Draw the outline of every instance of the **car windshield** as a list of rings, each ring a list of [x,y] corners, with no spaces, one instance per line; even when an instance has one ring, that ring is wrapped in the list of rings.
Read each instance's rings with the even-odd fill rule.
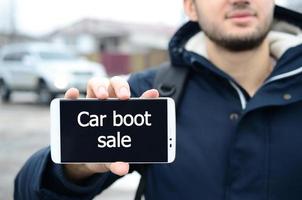
[[[42,60],[69,60],[76,59],[76,55],[68,52],[61,52],[49,51],[45,51],[43,52],[39,52],[39,55]]]

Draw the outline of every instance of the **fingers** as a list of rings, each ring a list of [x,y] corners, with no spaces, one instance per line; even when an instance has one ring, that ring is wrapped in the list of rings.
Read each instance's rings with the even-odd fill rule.
[[[93,78],[88,82],[87,89],[87,97],[89,98],[93,98],[106,99],[109,97],[122,99],[121,100],[129,99],[130,97],[130,88],[128,82],[124,79],[120,77],[116,76],[110,79],[111,80],[104,78]]]
[[[127,81],[120,77],[116,76],[110,79],[110,80],[106,78],[93,78],[88,82],[87,87],[87,98],[93,98],[106,99],[110,97],[114,98],[118,98],[122,100],[126,100],[130,98],[130,87]],[[159,94],[157,90],[153,89],[145,91],[142,95],[141,98],[158,98]],[[78,98],[79,96],[79,91],[74,88],[70,88],[65,94],[65,98],[74,99]]]
[[[129,171],[129,165],[128,163],[120,162],[114,162],[116,163],[100,164],[87,164],[86,167],[88,168],[90,172],[95,173],[104,173],[110,171],[115,174],[121,176],[126,175]]]
[[[130,98],[130,88],[128,82],[124,79],[120,77],[116,76],[109,80],[105,78],[94,78],[89,81],[87,87],[87,97],[89,98],[93,98],[106,99],[109,97],[122,99],[120,100],[126,100]],[[158,98],[159,94],[157,90],[153,89],[144,92],[141,98]]]
[[[87,87],[87,98],[93,98],[106,99],[109,97],[108,88],[110,83],[108,79],[106,78],[93,78],[89,80]]]
[[[67,90],[65,94],[65,98],[70,99],[75,99],[79,98],[79,96],[80,94],[78,89],[74,88],[71,88]]]
[[[108,164],[66,164],[64,165],[64,169],[65,173],[69,179],[78,182],[97,173],[105,173],[109,171],[110,171],[115,174],[121,176],[126,175],[129,171],[129,163],[117,162],[116,163]]]
[[[116,97],[122,100],[125,100],[130,98],[130,88],[128,82],[124,79],[120,77],[116,76],[110,79],[110,84],[111,88],[109,88],[110,96],[111,97]]]
[[[155,89],[150,89],[152,90],[148,90],[144,92],[140,98],[158,98],[159,96],[159,92]]]

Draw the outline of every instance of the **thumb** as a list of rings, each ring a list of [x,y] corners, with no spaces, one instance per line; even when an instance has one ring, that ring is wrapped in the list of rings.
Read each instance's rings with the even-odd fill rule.
[[[108,166],[111,172],[117,175],[122,176],[128,174],[129,170],[129,165],[128,163],[120,162],[114,162],[116,163],[111,163],[110,166]]]

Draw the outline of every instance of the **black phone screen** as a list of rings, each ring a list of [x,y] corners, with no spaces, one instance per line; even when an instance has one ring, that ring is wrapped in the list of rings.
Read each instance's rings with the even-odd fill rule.
[[[112,162],[116,161],[135,162],[168,162],[167,99],[161,99],[151,100],[145,99],[117,100],[60,100],[60,129],[61,151],[61,162]]]

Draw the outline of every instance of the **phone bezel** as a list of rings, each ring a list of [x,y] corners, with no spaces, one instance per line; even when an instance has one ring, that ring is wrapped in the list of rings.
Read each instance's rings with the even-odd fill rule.
[[[168,139],[167,137],[168,145],[167,143],[168,151],[168,163],[172,163],[175,159],[176,153],[176,118],[175,107],[175,103],[173,99],[171,98],[164,98],[167,99],[167,114],[168,120],[167,118],[168,126]]]
[[[104,161],[98,162],[61,162],[61,156],[60,123],[60,100],[68,101],[68,99],[61,98],[57,98],[51,101],[50,108],[50,126],[51,124],[50,131],[50,138],[51,158],[55,163],[62,164],[67,163],[71,164],[72,163],[76,164],[85,163],[109,163]],[[139,99],[142,100],[151,100],[166,99],[167,105],[167,132],[168,130],[167,137],[167,152],[168,158],[167,162],[128,162],[130,163],[137,164],[160,163],[170,163],[175,160],[176,152],[176,125],[175,108],[175,104],[173,99],[168,97],[162,97],[155,99]],[[80,99],[70,100],[71,101],[95,101],[93,100],[102,101],[101,100],[90,98],[91,99],[79,98]],[[137,100],[140,98],[130,98],[129,100],[134,99],[132,100]],[[107,99],[106,101],[110,101],[111,99]],[[113,99],[115,101],[118,99]]]
[[[50,105],[50,143],[51,155],[51,159],[56,163],[61,163],[61,146],[60,127],[60,102],[61,98],[57,98],[53,100],[52,101]]]

